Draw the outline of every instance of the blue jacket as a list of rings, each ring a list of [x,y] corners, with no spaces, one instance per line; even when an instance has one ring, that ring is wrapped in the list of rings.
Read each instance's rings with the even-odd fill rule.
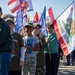
[[[12,38],[11,39],[10,29],[9,25],[2,19],[0,17],[0,52],[11,52],[11,51],[13,47]]]

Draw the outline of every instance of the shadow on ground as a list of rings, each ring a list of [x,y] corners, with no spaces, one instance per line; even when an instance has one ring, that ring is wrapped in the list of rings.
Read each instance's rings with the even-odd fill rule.
[[[66,60],[60,60],[59,70],[58,71],[58,75],[75,75],[75,61],[73,66],[66,66]]]

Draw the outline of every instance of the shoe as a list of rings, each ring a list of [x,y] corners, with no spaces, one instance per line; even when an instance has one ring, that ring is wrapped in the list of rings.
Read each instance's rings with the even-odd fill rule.
[[[66,66],[70,66],[70,64],[66,64]]]
[[[70,64],[70,66],[73,66],[73,64]]]

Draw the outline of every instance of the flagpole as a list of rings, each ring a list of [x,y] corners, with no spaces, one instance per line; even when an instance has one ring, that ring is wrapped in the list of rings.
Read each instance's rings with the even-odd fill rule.
[[[51,61],[51,59],[50,48],[50,46],[49,42],[47,43],[48,47],[49,55]],[[46,30],[43,31],[43,32],[44,33]],[[50,39],[49,40],[50,42]]]
[[[56,19],[57,20],[68,8],[74,1],[62,12]]]
[[[49,55],[51,61],[51,59],[50,49],[50,45],[48,41],[48,45]]]

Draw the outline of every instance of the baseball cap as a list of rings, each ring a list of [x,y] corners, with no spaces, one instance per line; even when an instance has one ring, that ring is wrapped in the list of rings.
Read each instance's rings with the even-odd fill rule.
[[[34,27],[39,26],[40,29],[41,27],[42,26],[38,23],[34,23],[34,25],[33,23]]]
[[[27,22],[24,27],[29,27],[27,26],[34,27],[32,22]]]
[[[10,18],[5,19],[6,22],[10,21],[11,22],[14,24],[14,19]]]

